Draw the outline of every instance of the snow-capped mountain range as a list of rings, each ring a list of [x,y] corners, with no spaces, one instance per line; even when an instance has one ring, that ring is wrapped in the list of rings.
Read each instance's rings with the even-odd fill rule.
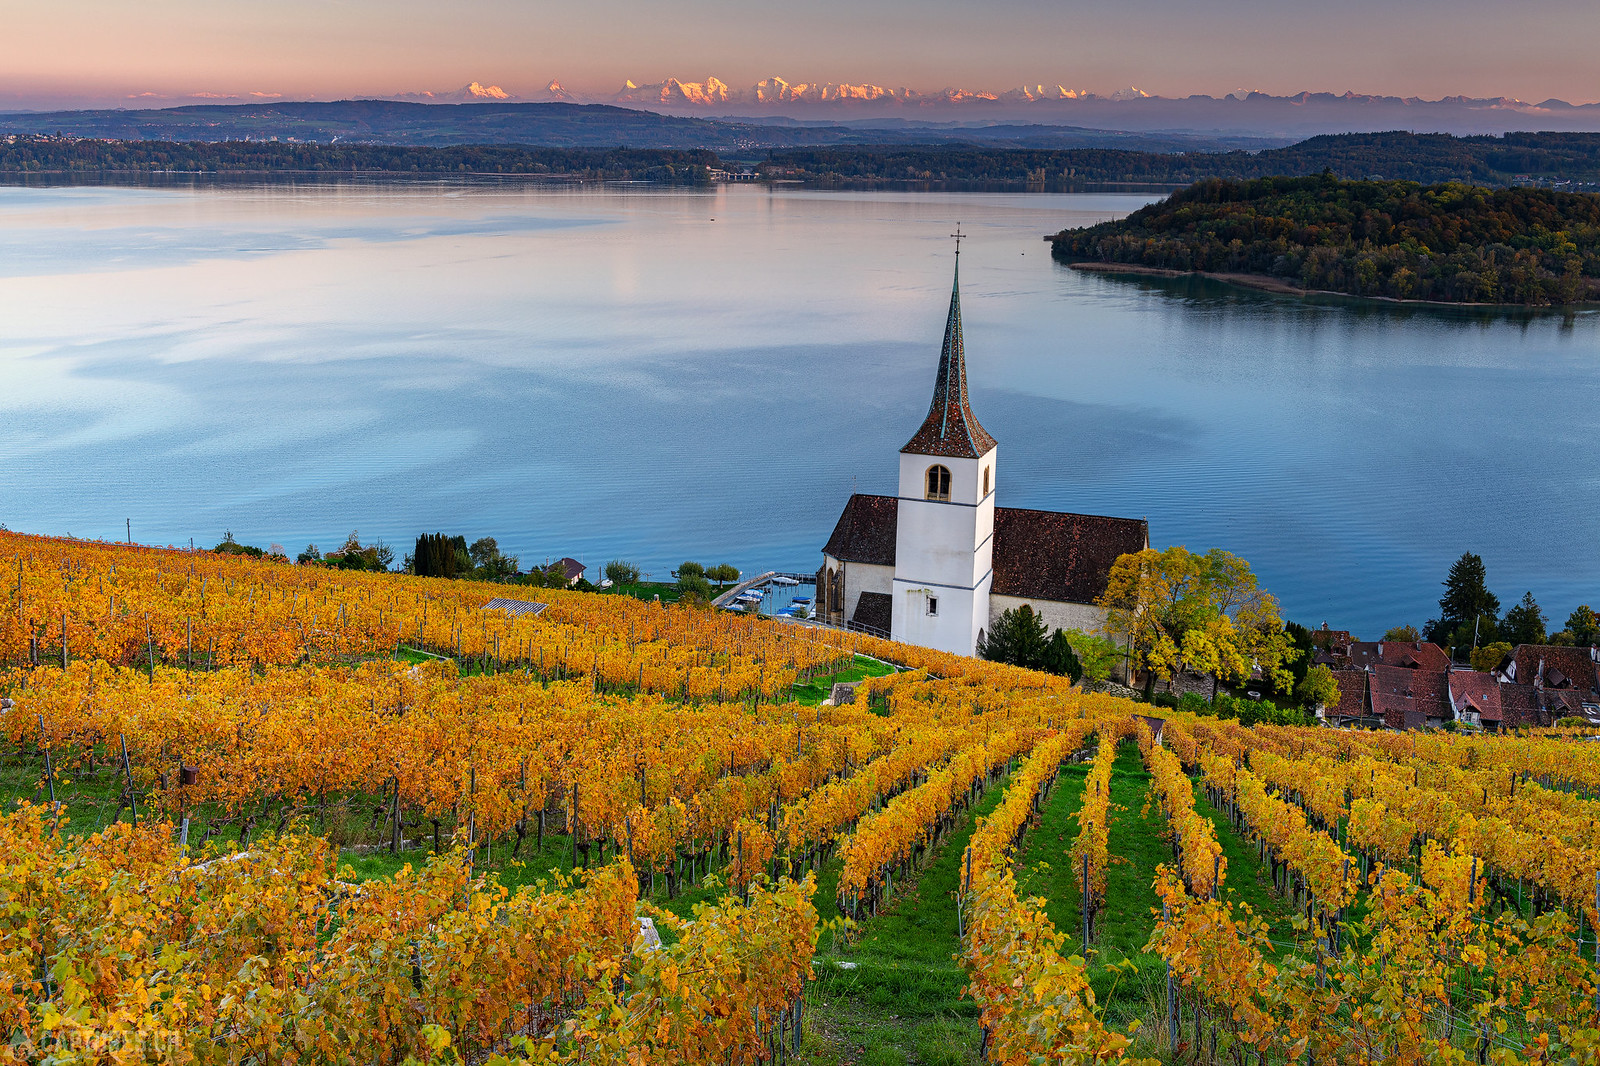
[[[522,96],[475,81],[456,91],[398,94],[389,98],[432,103],[505,102],[605,104],[678,116],[835,122],[894,120],[929,122],[1077,125],[1113,129],[1199,129],[1246,130],[1303,136],[1315,133],[1409,129],[1459,133],[1491,133],[1517,129],[1600,130],[1600,104],[1571,104],[1557,99],[1531,103],[1507,97],[1448,96],[1438,100],[1355,93],[1303,92],[1285,97],[1243,88],[1219,96],[1161,97],[1132,86],[1104,93],[1062,85],[1028,84],[1000,91],[952,87],[923,90],[870,83],[790,81],[774,75],[741,89],[710,75],[703,80],[626,81],[616,92],[599,94],[574,92],[553,79],[542,89]]]
[[[713,75],[701,81],[682,81],[676,78],[640,84],[628,79],[618,91],[608,94],[579,94],[567,89],[554,79],[541,90],[521,97],[499,87],[474,81],[459,90],[397,93],[385,99],[443,103],[504,101],[598,103],[639,106],[657,110],[701,111],[741,106],[765,107],[868,104],[932,107],[980,103],[1020,104],[1097,98],[1091,91],[1060,86],[1026,85],[999,92],[951,87],[930,91],[865,83],[793,82],[777,76],[766,78],[745,89],[734,88]],[[1132,86],[1098,98],[1118,100],[1144,98],[1150,95]]]

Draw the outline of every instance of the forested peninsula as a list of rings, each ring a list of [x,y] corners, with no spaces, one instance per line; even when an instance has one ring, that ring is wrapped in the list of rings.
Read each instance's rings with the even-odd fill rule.
[[[1454,303],[1487,303],[1532,306],[1567,305],[1600,299],[1600,195],[1523,188],[1493,189],[1456,183],[1425,186],[1401,181],[1343,181],[1326,172],[1316,177],[1201,181],[1122,220],[1062,232],[1049,238],[1056,259],[1096,268],[1208,273],[1280,289],[1335,292],[1354,296]]]

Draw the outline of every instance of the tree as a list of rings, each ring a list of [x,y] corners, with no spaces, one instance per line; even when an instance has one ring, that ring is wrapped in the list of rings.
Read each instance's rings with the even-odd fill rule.
[[[482,567],[500,555],[496,539],[492,537],[484,536],[473,542],[468,549],[469,555],[475,567]]]
[[[1063,630],[1081,666],[1083,676],[1094,682],[1102,683],[1108,680],[1122,654],[1116,642],[1100,634],[1092,634],[1074,629]]]
[[[1441,614],[1438,620],[1429,621],[1427,637],[1436,643],[1450,639],[1464,627],[1471,629],[1476,625],[1479,639],[1486,639],[1479,619],[1497,620],[1500,604],[1498,598],[1488,590],[1486,583],[1486,569],[1480,556],[1465,552],[1451,567],[1443,584],[1446,592],[1439,602]]]
[[[1319,706],[1325,708],[1337,705],[1341,697],[1340,690],[1331,670],[1325,665],[1320,664],[1311,667],[1295,690],[1295,696],[1304,708],[1312,710]]]
[[[1391,628],[1384,633],[1383,640],[1387,642],[1415,643],[1421,641],[1421,635],[1415,626],[1409,625],[1404,625]]]
[[[985,634],[981,636],[977,650],[980,657],[989,660],[1034,669],[1042,659],[1049,633],[1043,619],[1026,603],[1015,608],[1007,609]]]
[[[692,561],[686,561],[680,565],[676,573],[677,576],[680,580],[687,577],[698,577],[703,578],[707,577],[706,569],[703,565]]]
[[[1571,634],[1574,644],[1578,646],[1593,646],[1600,638],[1600,614],[1587,605],[1581,605],[1570,614],[1565,626],[1566,631]]]
[[[241,544],[236,541],[232,533],[228,530],[221,541],[212,549],[213,553],[239,555],[261,558],[266,554],[262,549],[249,545]]]
[[[1211,674],[1214,698],[1219,681],[1242,682],[1256,669],[1279,691],[1289,691],[1294,680],[1288,668],[1299,654],[1280,617],[1276,599],[1262,590],[1245,560],[1217,548],[1197,556],[1180,545],[1159,551],[1151,549],[1121,556],[1113,566],[1106,591],[1096,603],[1108,612],[1104,629],[1122,640],[1137,665],[1166,680],[1185,668]]]
[[[1066,634],[1058,628],[1052,634],[1041,616],[1026,603],[1004,611],[991,629],[980,637],[978,655],[985,659],[1070,677],[1075,683],[1082,675],[1082,668]]]
[[[712,598],[712,591],[710,583],[704,575],[703,571],[699,573],[690,572],[686,574],[681,567],[677,584],[680,601],[691,605],[703,604]]]
[[[413,568],[416,575],[449,578],[456,577],[458,560],[453,539],[441,533],[419,535],[413,554]]]
[[[1543,644],[1547,634],[1547,619],[1529,591],[1516,606],[1508,610],[1501,626],[1501,636],[1512,645],[1529,644]]]
[[[720,588],[730,583],[737,582],[741,576],[738,568],[729,564],[720,564],[706,570],[705,575],[708,579],[716,583]]]
[[[297,556],[297,562],[301,564],[322,563],[322,554],[314,543],[311,543],[301,552]]]
[[[1057,628],[1046,643],[1040,659],[1039,668],[1051,674],[1068,677],[1075,685],[1083,676],[1083,669],[1070,643],[1063,630]]]
[[[1513,650],[1511,643],[1501,642],[1493,642],[1479,647],[1472,652],[1470,662],[1473,669],[1483,672],[1489,672],[1496,668]]]
[[[640,572],[639,568],[620,559],[615,559],[605,564],[603,569],[604,575],[614,586],[623,585],[637,585],[640,579]]]
[[[514,556],[506,556],[499,550],[497,542],[494,537],[482,537],[472,543],[466,550],[471,564],[471,576],[475,579],[484,581],[503,582],[507,580],[518,572],[518,558]]]

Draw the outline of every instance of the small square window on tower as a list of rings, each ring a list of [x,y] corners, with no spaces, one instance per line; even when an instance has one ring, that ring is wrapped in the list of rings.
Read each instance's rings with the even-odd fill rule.
[[[927,614],[930,616],[938,616],[938,598],[930,595],[927,600]]]

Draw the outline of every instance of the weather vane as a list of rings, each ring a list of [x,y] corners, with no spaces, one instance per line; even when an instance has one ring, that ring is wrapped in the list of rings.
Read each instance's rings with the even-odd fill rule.
[[[955,254],[959,257],[961,239],[966,235],[962,233],[960,223],[958,222],[955,233],[950,235],[956,240]]]

